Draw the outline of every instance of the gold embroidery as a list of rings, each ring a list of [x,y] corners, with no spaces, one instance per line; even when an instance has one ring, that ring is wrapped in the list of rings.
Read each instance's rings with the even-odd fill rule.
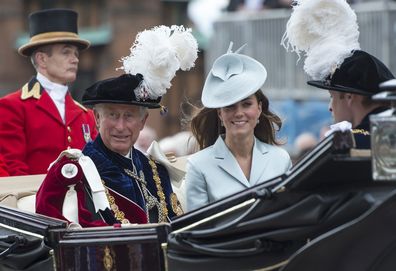
[[[163,217],[159,218],[159,221],[157,222],[167,222],[168,211],[167,206],[165,199],[165,195],[163,191],[160,178],[158,173],[156,164],[155,163],[152,159],[149,159],[149,163],[152,168],[153,176],[153,178],[155,182],[157,190],[157,194],[160,200],[160,203],[162,211]]]
[[[352,129],[352,133],[355,134],[371,135],[370,134],[370,132],[366,130],[362,129]]]
[[[106,246],[104,250],[103,263],[105,270],[110,271],[112,269],[113,265],[113,259],[110,253],[110,250],[108,246]]]
[[[75,104],[85,111],[86,113],[88,110],[88,109],[78,102],[74,100],[73,100]]]
[[[182,215],[184,213],[179,201],[176,194],[175,193],[171,193],[170,198],[171,206],[174,213],[178,216]]]
[[[111,195],[110,194],[103,180],[102,181],[103,185],[104,183],[105,193],[106,195],[110,205],[110,207],[114,214],[116,219],[122,223],[123,224],[129,224],[130,222],[129,220],[125,218],[125,213],[119,209],[119,208],[115,201],[115,198]]]
[[[40,85],[37,81],[32,88],[33,89],[29,89],[29,83],[26,83],[22,88],[21,95],[21,99],[24,100],[25,100],[32,97],[38,99],[41,97],[40,89]]]

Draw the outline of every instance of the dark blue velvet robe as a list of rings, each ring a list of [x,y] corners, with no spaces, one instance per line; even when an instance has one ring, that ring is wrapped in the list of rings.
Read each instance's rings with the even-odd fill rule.
[[[370,115],[373,115],[378,114],[389,109],[390,108],[386,108],[383,107],[375,109],[365,116],[361,123],[356,127],[352,129],[353,134],[355,139],[356,147],[358,149],[370,149],[371,147],[370,126]]]
[[[143,210],[147,211],[145,200],[138,183],[134,178],[125,173],[125,169],[133,170],[132,161],[134,164],[138,173],[142,170],[147,182],[147,187],[153,196],[160,200],[157,194],[157,190],[149,160],[143,153],[138,150],[133,148],[132,153],[132,159],[123,156],[117,153],[110,151],[104,144],[99,134],[94,141],[86,144],[83,150],[84,155],[88,156],[93,160],[102,179],[105,183],[105,185],[126,197],[139,205]],[[172,208],[170,200],[170,196],[173,192],[169,176],[165,167],[160,164],[156,163],[158,172],[165,197],[168,211],[168,218],[170,219],[176,215]],[[158,222],[158,210],[156,206],[149,211],[149,222],[154,223]],[[129,210],[120,210],[126,212]]]

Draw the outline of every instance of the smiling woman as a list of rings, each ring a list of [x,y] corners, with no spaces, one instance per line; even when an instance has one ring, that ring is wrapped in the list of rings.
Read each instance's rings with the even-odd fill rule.
[[[197,140],[201,150],[190,157],[187,166],[186,180],[187,210],[193,210],[240,191],[252,186],[283,174],[292,166],[289,154],[277,145],[281,144],[275,138],[275,133],[283,126],[280,118],[269,110],[269,101],[260,89],[264,83],[267,75],[265,67],[254,59],[239,53],[232,53],[230,48],[228,52],[216,60],[206,80],[202,94],[202,102],[205,107],[192,119],[191,128],[193,134]]]

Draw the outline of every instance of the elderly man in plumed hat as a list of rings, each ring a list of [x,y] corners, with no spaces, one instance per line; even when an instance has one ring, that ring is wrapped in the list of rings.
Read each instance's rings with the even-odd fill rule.
[[[126,74],[98,82],[86,90],[83,96],[83,105],[94,105],[94,113],[99,132],[98,137],[92,142],[87,144],[82,152],[93,160],[106,187],[115,199],[111,204],[111,208],[117,217],[129,212],[117,199],[122,197],[137,204],[147,215],[147,222],[167,222],[173,217],[182,213],[181,207],[176,195],[172,189],[168,171],[166,167],[151,157],[147,157],[141,152],[133,147],[148,117],[148,109],[159,108],[164,109],[160,102],[177,70],[187,70],[193,67],[197,54],[197,43],[191,33],[191,29],[186,29],[181,26],[160,26],[139,33],[131,49],[131,54],[123,59],[123,69]]]
[[[372,55],[360,49],[358,27],[356,14],[345,0],[298,0],[293,7],[293,11],[287,25],[286,31],[282,41],[286,49],[305,54],[304,70],[312,78],[307,84],[329,91],[331,99],[329,104],[329,108],[336,123],[331,128],[330,133],[336,130],[351,130],[355,137],[356,148],[363,149],[370,149],[370,128],[369,115],[378,114],[388,110],[390,104],[371,100],[371,96],[380,92],[379,84],[394,78],[390,70],[378,59]]]
[[[97,132],[92,111],[81,105],[73,99],[69,92],[69,85],[75,81],[79,62],[79,52],[89,47],[89,41],[79,38],[77,30],[77,12],[67,9],[50,9],[33,12],[29,17],[30,41],[19,48],[18,52],[23,56],[30,57],[37,74],[19,90],[0,99],[0,114],[2,118],[0,125],[0,151],[4,156],[10,175],[42,174],[47,172],[48,165],[57,158],[60,152],[68,148],[83,148],[85,144],[96,136]]]
[[[144,126],[148,116],[148,109],[161,108],[161,112],[166,111],[160,102],[177,70],[187,70],[193,67],[197,54],[197,43],[191,33],[191,29],[186,29],[181,26],[160,26],[139,33],[131,49],[131,54],[122,59],[124,74],[118,77],[98,81],[86,90],[83,96],[83,104],[93,106],[95,118],[99,133],[95,140],[86,144],[81,157],[85,156],[92,160],[100,177],[91,178],[92,170],[85,170],[80,164],[81,158],[77,159],[78,163],[65,159],[59,159],[52,167],[38,194],[37,206],[40,213],[62,218],[74,217],[82,226],[95,224],[94,216],[86,216],[86,210],[94,210],[85,205],[84,194],[81,190],[81,183],[88,187],[92,194],[105,192],[108,200],[108,208],[100,202],[94,200],[95,212],[99,211],[107,224],[122,223],[154,223],[169,222],[174,216],[182,214],[182,209],[177,197],[172,188],[170,175],[174,174],[169,162],[165,164],[153,156],[147,156],[133,146]],[[78,215],[65,216],[64,212],[60,213],[61,208],[67,213],[67,208],[63,208],[65,202],[68,202],[68,185],[75,185],[77,193],[78,204]],[[75,171],[85,173],[85,177],[79,177],[71,183],[67,176],[77,176],[77,174],[68,174],[66,169],[62,172],[63,164],[75,164]],[[111,210],[111,216],[106,215],[103,210]],[[102,183],[91,181],[97,179],[103,182],[104,189],[101,188]],[[47,206],[52,204],[52,211]],[[81,166],[82,170],[77,170]]]

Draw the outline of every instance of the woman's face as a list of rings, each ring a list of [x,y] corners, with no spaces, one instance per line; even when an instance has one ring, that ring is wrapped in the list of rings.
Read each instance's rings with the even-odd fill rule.
[[[222,108],[218,109],[218,115],[224,126],[226,131],[226,137],[245,137],[254,135],[254,129],[256,126],[260,115],[262,111],[261,101],[259,102],[254,94],[241,101],[229,106]]]

